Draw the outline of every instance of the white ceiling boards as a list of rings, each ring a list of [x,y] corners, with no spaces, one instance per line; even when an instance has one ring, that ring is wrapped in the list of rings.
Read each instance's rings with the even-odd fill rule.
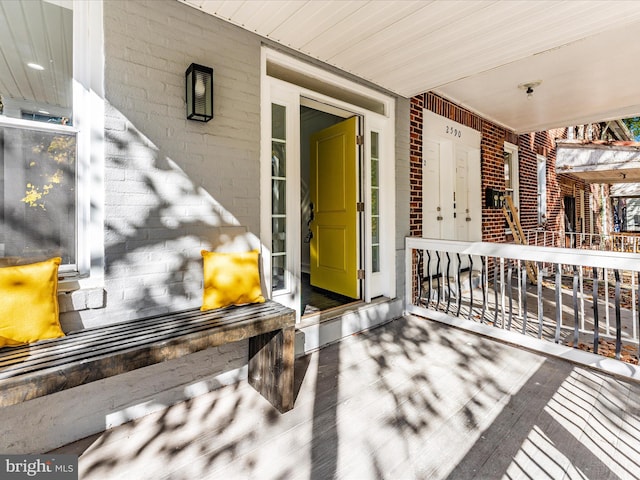
[[[346,71],[405,97],[429,91],[435,91],[500,124],[521,133],[587,122],[621,118],[640,114],[640,92],[634,79],[640,75],[640,43],[636,40],[640,27],[640,1],[525,0],[519,1],[462,0],[406,1],[368,0],[353,1],[331,0],[297,1],[179,0],[276,42]],[[518,85],[541,81],[530,98]]]

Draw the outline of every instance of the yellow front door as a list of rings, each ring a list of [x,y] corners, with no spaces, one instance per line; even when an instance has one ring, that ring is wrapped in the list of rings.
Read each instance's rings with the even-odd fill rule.
[[[313,207],[312,236],[310,246],[310,261],[311,285],[343,295],[352,298],[358,298],[357,259],[357,146],[356,142],[357,124],[357,117],[353,117],[314,134],[311,139],[310,180],[310,194]]]

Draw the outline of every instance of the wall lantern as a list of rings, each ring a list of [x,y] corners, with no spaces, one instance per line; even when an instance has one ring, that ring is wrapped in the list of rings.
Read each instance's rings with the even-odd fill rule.
[[[207,122],[213,118],[213,69],[208,67],[192,63],[185,72],[186,84],[187,118],[193,120]]]

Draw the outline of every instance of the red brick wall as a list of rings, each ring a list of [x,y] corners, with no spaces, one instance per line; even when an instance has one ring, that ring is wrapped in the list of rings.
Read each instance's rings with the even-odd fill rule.
[[[518,146],[519,166],[519,182],[520,218],[523,229],[530,230],[538,228],[537,194],[537,153],[547,158],[547,220],[546,231],[564,232],[564,215],[563,196],[585,196],[585,232],[589,232],[588,197],[589,187],[583,182],[567,175],[555,173],[555,139],[566,138],[566,128],[520,135],[491,122],[431,92],[411,98],[410,118],[410,232],[412,236],[422,236],[422,158],[423,108],[481,132],[481,167],[483,204],[482,215],[482,241],[503,243],[512,239],[505,236],[505,220],[502,210],[484,207],[484,192],[487,187],[505,190],[503,157],[504,143],[508,142]],[[576,199],[576,215],[580,214],[579,203]],[[594,135],[598,135],[599,127],[595,124]]]
[[[410,203],[410,232],[412,236],[422,236],[422,160],[423,108],[479,131],[482,135],[481,146],[482,195],[487,187],[505,190],[504,180],[503,153],[505,141],[518,145],[518,137],[515,133],[486,120],[471,112],[433,93],[430,92],[411,98],[411,107],[410,134],[411,139],[410,156],[410,180],[411,184]],[[482,241],[499,242],[505,242],[505,219],[500,209],[482,208]]]
[[[579,202],[578,198],[582,196],[585,200],[585,232],[589,232],[589,186],[584,182],[567,174],[556,174],[555,169],[556,154],[555,141],[560,138],[566,138],[566,128],[551,130],[520,135],[519,140],[520,206],[520,218],[523,229],[534,229],[538,227],[537,218],[537,154],[546,156],[547,198],[547,223],[544,230],[564,233],[564,209],[563,200],[564,196],[570,196],[576,198],[576,217],[580,216]],[[577,218],[573,218],[574,225],[578,225]],[[594,133],[598,131],[598,126],[594,125]]]

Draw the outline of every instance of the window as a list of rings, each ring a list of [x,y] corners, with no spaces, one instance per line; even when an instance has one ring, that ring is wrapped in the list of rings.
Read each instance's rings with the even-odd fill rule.
[[[5,23],[0,34],[0,84],[2,100],[0,123],[0,258],[0,264],[17,264],[58,256],[62,257],[61,272],[77,271],[78,262],[76,244],[77,220],[77,131],[73,125],[73,11],[70,7],[71,3],[58,4],[42,1],[26,2],[5,2],[2,7],[2,16]]]
[[[103,175],[102,171],[104,126],[103,37],[102,2],[73,0],[34,0],[27,2],[3,2],[0,8],[0,162],[0,265],[26,263],[53,256],[62,256],[61,276],[75,279],[88,275],[93,262],[98,279],[103,260],[102,209]],[[89,168],[95,164],[98,168],[89,176]],[[89,224],[89,211],[95,223]]]
[[[504,183],[505,181],[505,194],[511,197],[514,205],[519,210],[519,181],[518,158],[518,150],[516,145],[505,142],[504,146],[503,155]],[[509,229],[508,222],[505,221],[506,228]]]
[[[286,107],[272,103],[271,165],[272,193],[272,292],[286,288],[286,219]]]
[[[380,221],[380,193],[379,170],[379,133],[372,130],[371,135],[371,229],[372,241],[371,245],[372,265],[372,273],[380,272],[380,233],[379,229]]]
[[[541,228],[547,223],[547,209],[546,202],[547,204],[546,191],[546,157],[537,154],[537,200],[538,220],[538,224]]]

